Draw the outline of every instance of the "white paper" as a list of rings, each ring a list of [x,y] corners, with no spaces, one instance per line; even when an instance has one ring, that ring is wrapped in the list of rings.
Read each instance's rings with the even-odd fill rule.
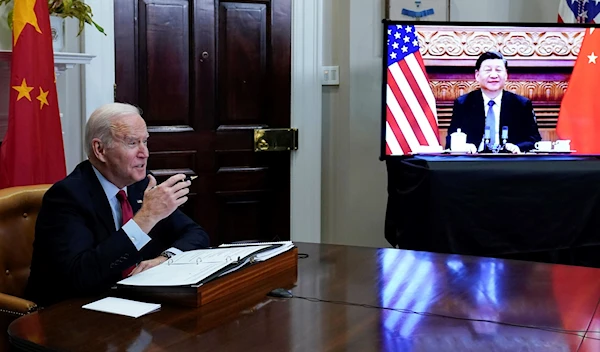
[[[250,246],[257,247],[255,246],[275,245],[279,245],[281,246],[265,251],[256,254],[255,259],[257,261],[264,261],[287,251],[295,247],[292,241],[279,241],[277,242],[258,242],[254,243],[234,244],[223,244],[218,247],[222,248],[226,248],[238,246]]]
[[[282,245],[282,246],[266,251],[257,254],[256,256],[256,260],[259,261],[264,261],[287,251],[293,248],[294,248],[294,244],[291,242],[287,242]]]
[[[273,245],[277,245],[281,244],[286,245],[290,244],[293,245],[293,241],[275,241],[273,242],[253,242],[245,243],[239,244],[241,243],[234,243],[222,244],[218,247],[223,248],[227,247],[244,246],[252,246]]]
[[[195,284],[230,264],[226,262],[174,265],[168,265],[166,261],[164,263],[137,274],[129,277],[118,282],[118,284],[137,286],[175,286]]]
[[[161,308],[160,304],[147,303],[125,299],[112,297],[107,297],[100,300],[82,306],[82,308],[103,312],[123,315],[137,318],[146,314],[154,312]]]
[[[254,252],[263,248],[268,248],[268,245],[260,245],[262,246],[245,247],[201,249],[184,252],[173,257],[171,259],[168,264],[170,265],[189,264],[220,262],[218,263],[225,262],[229,263],[238,261],[242,258],[246,257]]]

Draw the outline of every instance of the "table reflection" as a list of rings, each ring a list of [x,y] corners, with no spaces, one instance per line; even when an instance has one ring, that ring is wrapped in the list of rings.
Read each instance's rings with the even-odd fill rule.
[[[552,272],[535,263],[513,262],[509,265],[502,259],[453,256],[445,256],[443,261],[430,253],[394,250],[383,250],[378,253],[380,276],[379,303],[382,308],[380,315],[382,349],[392,351],[452,350],[462,345],[465,349],[482,350],[500,345],[506,346],[506,350],[524,348],[534,351],[570,351],[580,336],[544,330],[542,328],[563,328],[562,317],[557,310],[554,295],[546,295],[552,288]],[[528,300],[545,294],[538,304],[527,305]],[[498,322],[535,327],[523,329]]]

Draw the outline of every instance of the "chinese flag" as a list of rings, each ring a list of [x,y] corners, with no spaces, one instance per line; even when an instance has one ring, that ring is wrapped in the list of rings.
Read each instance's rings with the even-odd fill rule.
[[[0,188],[34,184],[53,183],[65,177],[66,170],[61,126],[55,80],[53,52],[47,0],[14,0],[13,19],[13,47],[11,65],[9,104],[8,130],[0,148]]]
[[[567,89],[561,103],[557,127],[557,133],[560,139],[566,139],[571,140],[571,149],[576,150],[578,154],[595,154],[600,153],[600,100],[596,89],[600,76],[600,31],[589,27],[586,32],[568,84]]]

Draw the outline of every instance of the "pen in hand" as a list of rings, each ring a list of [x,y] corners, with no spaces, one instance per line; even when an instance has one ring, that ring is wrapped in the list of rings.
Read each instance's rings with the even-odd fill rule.
[[[198,177],[199,176],[194,176],[186,175],[186,177],[182,180],[177,182],[181,182],[190,181],[190,182]],[[153,189],[157,187],[159,185],[156,185],[151,188],[152,189]]]
[[[191,175],[193,176],[187,175],[186,176],[182,181],[178,181],[181,182],[190,181],[190,182],[194,180],[199,176],[195,175]],[[137,203],[140,204],[144,201],[141,200],[137,200]],[[155,186],[150,189],[152,189],[158,186]]]
[[[199,176],[193,175],[195,176],[186,175],[185,179],[181,181],[192,181],[198,177]]]

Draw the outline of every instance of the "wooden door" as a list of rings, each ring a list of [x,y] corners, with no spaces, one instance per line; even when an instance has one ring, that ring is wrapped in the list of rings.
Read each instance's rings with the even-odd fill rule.
[[[116,101],[134,104],[141,108],[150,132],[149,146],[150,152],[149,167],[161,180],[180,172],[200,176],[192,182],[190,199],[183,210],[208,231],[213,245],[240,240],[289,240],[290,214],[290,167],[289,152],[254,152],[253,135],[254,128],[277,128],[290,126],[290,104],[291,0],[269,0],[229,1],[207,0],[115,0]]]

